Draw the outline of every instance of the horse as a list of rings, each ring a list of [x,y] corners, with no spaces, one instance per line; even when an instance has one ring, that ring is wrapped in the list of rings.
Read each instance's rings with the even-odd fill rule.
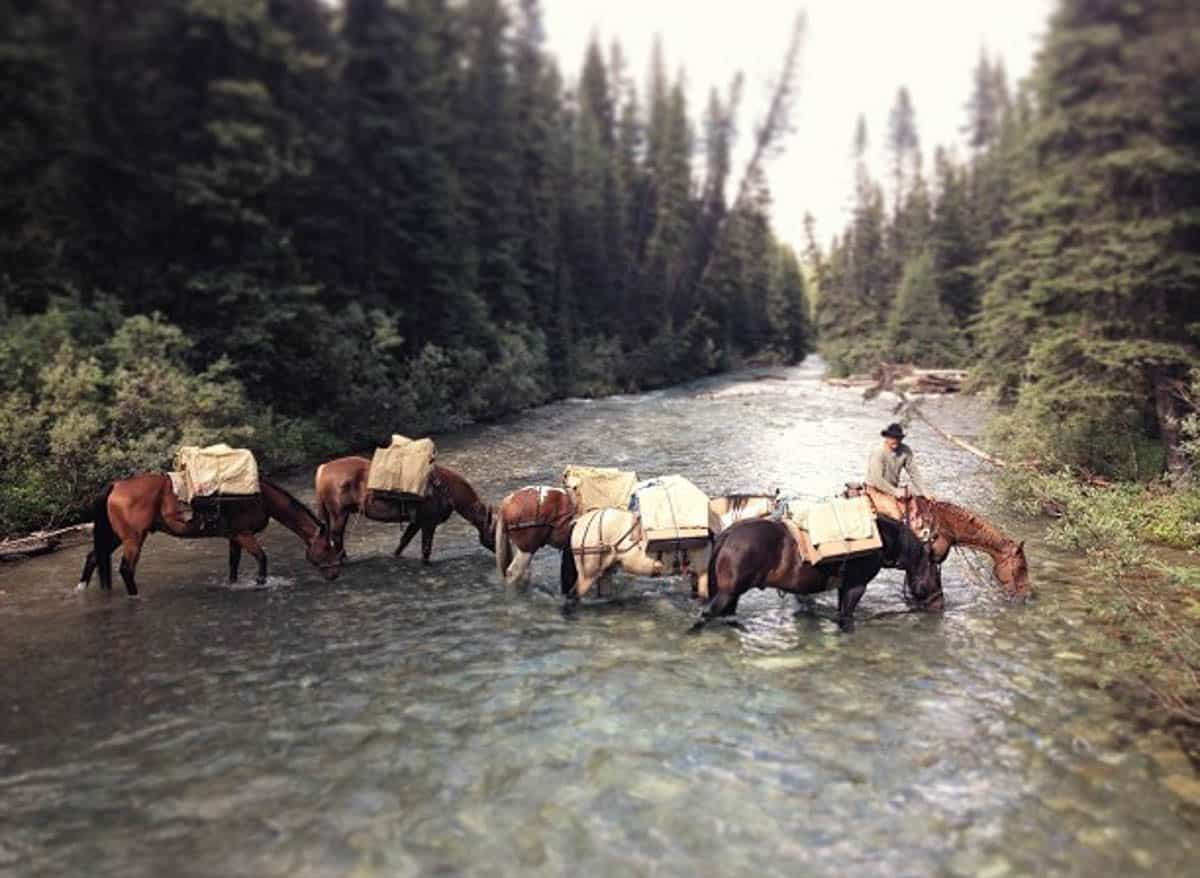
[[[668,572],[662,561],[662,553],[652,553],[647,550],[637,514],[616,507],[590,511],[576,521],[571,534],[571,553],[564,552],[560,577],[563,594],[577,600],[588,592],[596,581],[617,566],[635,575],[655,577]],[[732,494],[709,499],[710,524],[718,532],[739,520],[767,517],[775,508],[779,499],[775,495]],[[675,556],[679,569],[691,578],[693,595],[702,600],[708,597],[708,562],[711,545],[683,551],[666,553]]]
[[[242,550],[248,551],[258,561],[257,584],[265,584],[267,577],[267,557],[255,535],[265,529],[270,519],[275,519],[299,536],[306,545],[306,559],[320,570],[327,580],[337,579],[341,558],[330,540],[327,527],[302,503],[275,483],[260,478],[260,494],[223,503],[217,516],[210,519],[197,512],[189,522],[182,519],[177,498],[168,475],[150,472],[110,483],[93,503],[93,549],[88,553],[77,589],[85,589],[98,565],[101,588],[107,591],[112,588],[111,555],[119,545],[124,553],[119,569],[129,595],[138,595],[135,571],[146,536],[155,530],[183,538],[226,537],[229,541],[229,583],[236,583]]]
[[[922,496],[897,498],[868,487],[864,490],[879,515],[907,523],[914,532],[931,543],[933,560],[938,564],[943,562],[954,545],[980,550],[989,555],[993,562],[993,572],[1010,598],[1025,599],[1031,592],[1024,542],[1011,539],[983,517],[955,504]]]
[[[906,571],[917,597],[928,602],[940,599],[940,585],[929,547],[904,525],[879,517],[878,524],[883,546],[881,550],[848,559],[832,559],[814,566],[805,560],[790,525],[782,520],[752,519],[736,523],[719,535],[713,547],[708,566],[709,587],[713,595],[705,605],[693,630],[698,630],[712,618],[734,614],[741,595],[752,588],[774,588],[802,595],[813,594],[836,587],[838,591],[838,625],[844,632],[853,628],[853,613],[867,586],[887,561]]]
[[[564,489],[547,486],[531,486],[509,493],[498,505],[494,518],[494,547],[498,571],[502,579],[510,586],[527,579],[532,558],[539,548],[548,545],[561,550],[568,548],[575,514],[574,502]]]
[[[627,572],[637,576],[658,577],[666,571],[663,562],[646,552],[640,516],[633,511],[616,508],[600,508],[589,511],[575,521],[571,529],[569,550],[563,550],[560,577],[562,594],[573,604],[586,595],[599,578],[619,566]],[[687,553],[688,562],[683,569],[690,569],[692,554],[707,556],[708,547]],[[695,578],[696,574],[693,567],[690,574]]]
[[[764,518],[770,516],[775,510],[778,504],[778,494],[746,494],[737,493],[711,498],[709,504],[711,512],[720,520],[722,529],[726,528],[736,521],[752,518]]]
[[[400,557],[417,532],[421,532],[421,554],[423,563],[430,563],[434,534],[438,526],[448,520],[452,512],[456,512],[477,529],[481,546],[493,551],[493,510],[481,500],[470,484],[459,473],[435,464],[430,479],[430,496],[416,502],[412,518],[393,555]],[[383,503],[372,503],[367,483],[370,460],[352,455],[319,465],[315,475],[315,494],[319,514],[329,530],[341,556],[345,558],[344,535],[350,514],[359,511],[372,520],[391,522],[402,520],[399,509]]]

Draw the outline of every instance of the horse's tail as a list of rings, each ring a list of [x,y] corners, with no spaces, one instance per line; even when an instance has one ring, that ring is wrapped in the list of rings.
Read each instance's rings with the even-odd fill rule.
[[[330,516],[327,509],[323,493],[323,481],[322,476],[325,469],[324,462],[317,467],[314,478],[314,498],[317,508],[317,517],[326,524],[328,529],[331,525]]]
[[[93,542],[94,562],[98,569],[101,586],[106,590],[111,588],[112,577],[111,556],[119,541],[116,536],[108,513],[107,504],[115,483],[109,483],[93,502]],[[83,580],[85,585],[90,576],[90,572]],[[85,561],[85,571],[87,566]]]
[[[710,597],[714,594],[717,588],[716,571],[716,562],[719,551],[724,542],[725,536],[729,531],[726,529],[716,536],[710,549],[707,567],[707,590]]]
[[[570,594],[574,589],[578,581],[578,571],[575,558],[575,552],[569,536],[566,547],[561,550],[560,582],[561,592],[564,596]]]
[[[512,558],[511,545],[505,524],[504,507],[503,502],[497,507],[494,518],[494,548],[497,567],[500,577],[504,578]]]

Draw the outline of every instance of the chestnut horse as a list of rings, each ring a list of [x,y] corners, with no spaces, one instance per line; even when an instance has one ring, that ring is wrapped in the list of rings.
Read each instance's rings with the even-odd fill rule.
[[[545,486],[530,486],[510,493],[500,503],[496,510],[494,528],[494,544],[498,572],[508,585],[514,585],[528,578],[530,564],[533,556],[539,548],[548,545],[561,550],[569,548],[572,523],[575,518],[574,504],[569,494],[561,488]]]
[[[742,520],[721,533],[715,542],[708,566],[709,588],[713,595],[704,608],[695,629],[700,629],[710,618],[735,614],[739,597],[752,588],[774,588],[802,595],[813,594],[836,587],[838,591],[838,625],[847,631],[853,626],[853,613],[868,584],[887,562],[906,571],[918,598],[929,599],[941,593],[929,547],[904,526],[885,518],[878,518],[878,526],[883,545],[882,550],[844,560],[834,559],[814,565],[805,560],[791,526],[783,521],[760,519]]]
[[[933,559],[938,565],[944,561],[952,547],[956,545],[981,551],[989,555],[993,562],[993,573],[1002,585],[1008,597],[1022,599],[1030,594],[1027,560],[1024,551],[1024,542],[1011,539],[983,517],[955,504],[922,496],[896,498],[867,487],[865,491],[879,515],[906,522],[914,532],[931,543]]]
[[[146,535],[157,530],[182,538],[224,537],[229,540],[229,583],[236,583],[242,548],[258,560],[257,583],[264,584],[267,577],[267,557],[255,535],[265,529],[270,519],[275,519],[298,535],[306,545],[306,558],[329,580],[337,578],[340,566],[338,554],[329,539],[327,529],[305,505],[273,482],[260,478],[260,495],[221,502],[218,515],[209,518],[197,510],[190,521],[184,521],[169,476],[163,473],[138,475],[111,483],[94,502],[93,550],[88,553],[77,589],[86,589],[94,570],[99,567],[101,589],[111,590],[111,555],[119,545],[123,550],[120,572],[129,595],[137,595],[135,572]]]
[[[436,528],[447,521],[452,512],[457,512],[478,530],[481,546],[494,551],[492,525],[493,510],[483,503],[471,485],[457,472],[435,464],[430,480],[430,495],[415,504],[415,512],[393,555],[400,556],[419,530],[422,534],[421,554],[423,563],[429,563]],[[385,503],[372,503],[367,485],[370,460],[352,455],[319,465],[315,477],[315,492],[318,514],[329,529],[334,543],[344,558],[344,534],[350,514],[360,512],[373,520],[387,522],[401,521],[399,510]]]

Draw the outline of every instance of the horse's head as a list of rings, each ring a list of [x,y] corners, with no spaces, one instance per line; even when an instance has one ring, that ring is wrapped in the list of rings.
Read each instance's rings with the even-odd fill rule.
[[[940,611],[944,609],[944,598],[941,579],[941,566],[934,559],[931,543],[922,541],[920,547],[911,553],[906,568],[906,584],[913,599],[924,609]]]
[[[994,565],[993,571],[998,580],[1003,584],[1006,592],[1009,596],[1023,600],[1029,596],[1031,587],[1029,582],[1027,561],[1024,551],[1024,541],[1010,543],[1004,548]]]
[[[907,594],[924,608],[934,610],[944,609],[940,565],[935,560],[931,543],[921,539],[902,523],[881,515],[876,518],[882,540],[885,559],[906,572],[905,585]]]
[[[325,579],[331,581],[337,578],[340,572],[341,553],[333,544],[328,528],[322,522],[308,543],[306,554],[306,559],[320,570]]]

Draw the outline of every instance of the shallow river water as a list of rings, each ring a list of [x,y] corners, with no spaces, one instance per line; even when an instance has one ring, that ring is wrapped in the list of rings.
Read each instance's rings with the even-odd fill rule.
[[[359,521],[347,542],[354,560],[331,585],[305,564],[299,542],[276,524],[265,535],[273,572],[266,589],[250,588],[254,563],[245,559],[242,588],[224,587],[226,543],[151,537],[138,572],[142,597],[74,591],[83,549],[0,568],[0,875],[234,876],[613,874],[698,875],[1195,875],[1200,869],[1200,817],[1192,768],[1171,737],[1138,729],[1121,705],[1095,684],[1096,647],[1082,620],[1089,582],[997,507],[979,464],[916,423],[910,436],[936,493],[971,506],[1026,537],[1038,601],[1023,607],[1006,605],[977,562],[953,554],[944,572],[948,609],[942,616],[905,613],[898,573],[886,572],[869,586],[851,635],[822,618],[794,617],[795,601],[762,591],[741,600],[738,627],[716,623],[698,637],[686,634],[696,612],[683,581],[618,579],[615,597],[588,601],[569,619],[561,613],[555,555],[537,555],[532,588],[507,593],[470,527],[457,517],[437,532],[433,566],[391,557],[399,527]],[[821,385],[819,361],[766,377],[744,374],[638,396],[565,402],[437,439],[441,461],[461,471],[489,501],[525,483],[554,483],[567,462],[620,465],[645,476],[680,471],[711,493],[768,489],[819,497],[858,475],[890,412],[888,402]],[[981,415],[967,401],[947,400],[925,406],[952,429],[971,435]],[[309,501],[311,473],[286,482]]]

